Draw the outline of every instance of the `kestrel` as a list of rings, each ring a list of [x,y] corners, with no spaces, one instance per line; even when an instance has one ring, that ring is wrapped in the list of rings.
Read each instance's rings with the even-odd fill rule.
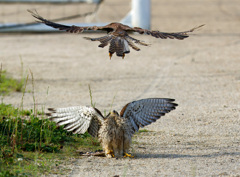
[[[127,54],[131,52],[130,51],[129,46],[133,48],[134,50],[139,51],[140,49],[133,43],[139,44],[144,46],[148,46],[150,44],[147,44],[143,41],[141,41],[132,37],[128,35],[128,32],[136,32],[140,34],[145,34],[150,35],[157,38],[166,39],[166,38],[182,40],[185,38],[189,37],[188,33],[192,32],[197,29],[203,26],[205,25],[202,25],[199,26],[183,32],[169,33],[157,31],[153,31],[145,29],[143,29],[139,27],[134,27],[132,28],[126,25],[124,25],[120,23],[114,22],[109,24],[105,26],[85,26],[87,27],[73,26],[75,25],[69,26],[65,25],[56,23],[43,18],[37,12],[35,13],[30,10],[27,11],[31,13],[33,17],[37,18],[39,23],[40,22],[45,24],[51,27],[56,28],[60,30],[64,30],[71,33],[82,33],[83,31],[92,30],[96,31],[97,30],[106,31],[107,35],[102,37],[96,38],[85,37],[85,39],[93,41],[99,41],[101,44],[97,47],[99,47],[103,48],[109,44],[110,44],[109,49],[109,55],[110,59],[115,52],[117,56],[124,58],[126,53]]]
[[[115,110],[111,111],[108,115],[104,117],[98,109],[93,107],[81,106],[53,109],[55,108],[49,108],[50,113],[46,113],[48,114],[50,120],[56,122],[58,126],[64,125],[65,130],[73,132],[75,134],[82,134],[87,132],[94,137],[98,137],[99,141],[100,141],[106,156],[107,157],[127,157],[125,156],[134,157],[127,153],[131,144],[131,140],[134,133],[138,131],[140,127],[143,127],[152,123],[159,119],[160,117],[173,110],[178,106],[174,101],[174,99],[164,98],[148,98],[135,101],[129,103],[124,106],[119,114]]]

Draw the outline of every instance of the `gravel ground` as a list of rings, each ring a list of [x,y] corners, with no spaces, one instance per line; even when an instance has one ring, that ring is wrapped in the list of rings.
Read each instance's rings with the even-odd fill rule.
[[[71,176],[112,176],[116,175],[123,176],[240,176],[240,60],[239,56],[240,40],[240,4],[239,0],[231,0],[227,1],[219,0],[206,1],[198,0],[182,0],[162,1],[152,0],[152,29],[158,29],[162,31],[179,31],[186,30],[201,24],[207,25],[184,41],[155,39],[149,36],[133,35],[137,38],[153,44],[149,47],[140,46],[141,52],[132,51],[124,60],[115,56],[109,61],[107,49],[97,48],[98,43],[84,40],[83,36],[97,37],[102,34],[91,34],[73,35],[65,33],[49,34],[10,34],[1,35],[0,51],[0,62],[7,71],[15,78],[20,78],[22,60],[24,73],[29,74],[30,69],[34,75],[34,90],[36,99],[35,104],[38,109],[45,109],[45,107],[63,107],[77,105],[90,105],[88,87],[90,83],[96,107],[103,111],[111,110],[111,104],[114,97],[113,108],[119,111],[127,103],[134,100],[150,97],[164,97],[175,98],[179,105],[176,110],[168,114],[153,124],[146,127],[149,132],[135,136],[132,151],[135,158],[131,159],[110,159],[98,157],[81,157],[72,167]],[[104,22],[119,21],[130,8],[128,0],[114,1],[106,0],[98,12],[98,20]],[[22,95],[18,92],[2,98],[5,103],[12,104],[16,106],[20,105]],[[33,108],[33,97],[31,92],[27,92],[24,97],[24,108]],[[26,91],[33,90],[30,78]]]

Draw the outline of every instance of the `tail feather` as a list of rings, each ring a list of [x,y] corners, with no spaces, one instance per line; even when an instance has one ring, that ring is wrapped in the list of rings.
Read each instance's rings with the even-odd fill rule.
[[[128,41],[125,39],[120,37],[116,37],[112,39],[110,43],[109,52],[110,53],[112,54],[116,52],[116,55],[119,56],[124,57],[125,52],[126,53],[130,53],[130,50],[128,45]]]
[[[130,53],[129,44],[128,46],[128,41],[125,39],[123,39],[124,45],[124,51],[122,52],[126,53]]]
[[[109,52],[109,53],[114,54],[116,52],[116,48],[115,41],[116,37],[112,38],[112,40],[110,41]]]
[[[119,56],[123,56],[124,47],[124,43],[122,39],[123,38],[117,37],[115,41],[116,49],[116,55]]]

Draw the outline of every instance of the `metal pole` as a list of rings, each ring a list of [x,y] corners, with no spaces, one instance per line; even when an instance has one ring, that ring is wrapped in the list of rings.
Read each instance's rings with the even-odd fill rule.
[[[146,29],[150,29],[151,21],[151,0],[132,0],[132,17],[131,22],[133,27],[140,27]]]

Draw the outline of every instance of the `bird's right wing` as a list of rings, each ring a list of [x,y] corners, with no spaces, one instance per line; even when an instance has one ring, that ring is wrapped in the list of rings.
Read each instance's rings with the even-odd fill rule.
[[[66,31],[72,33],[82,33],[83,31],[90,30],[104,30],[104,26],[85,26],[87,27],[73,26],[75,25],[70,26],[64,25],[50,21],[46,19],[45,19],[42,17],[36,12],[34,12],[30,10],[28,10],[29,14],[30,12],[32,16],[39,20],[38,22],[46,24],[46,25],[57,29]]]
[[[95,108],[91,107],[83,106],[74,106],[76,107],[58,108],[49,108],[47,109],[51,112],[46,114],[50,120],[55,122],[60,126],[64,125],[64,129],[65,129],[74,133],[75,134],[82,134],[88,131],[90,135],[94,136],[92,137],[97,137],[99,129],[102,124],[104,119],[100,111]]]
[[[128,120],[129,124],[132,129],[132,133],[138,131],[140,127],[143,127],[152,123],[159,119],[160,117],[173,110],[178,106],[174,101],[176,101],[174,99],[164,98],[147,98],[149,99],[145,99],[134,101],[125,105],[121,111],[120,116]]]

